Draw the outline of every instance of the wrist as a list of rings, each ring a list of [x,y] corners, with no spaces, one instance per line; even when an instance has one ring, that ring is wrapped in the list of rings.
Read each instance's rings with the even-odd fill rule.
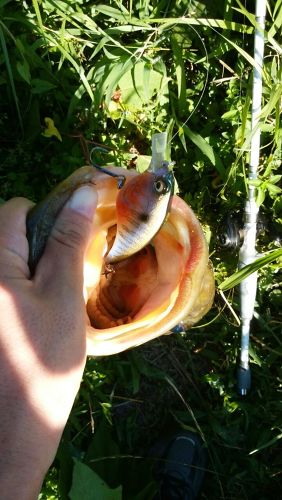
[[[16,498],[23,500],[33,500],[38,498],[44,477],[54,458],[60,438],[61,432],[50,429],[30,408],[26,407],[21,400],[13,398],[13,402],[2,402],[1,407],[5,409],[5,415],[1,414],[0,427],[0,442],[1,446],[0,463],[0,483],[1,499],[6,500],[13,500]]]
[[[2,459],[0,459],[0,477],[1,499],[4,500],[13,500],[16,498],[23,500],[36,500],[40,492],[43,480],[47,470],[42,474],[41,470],[38,469],[36,462],[29,463],[27,469],[27,464],[15,464],[8,461],[2,464]]]

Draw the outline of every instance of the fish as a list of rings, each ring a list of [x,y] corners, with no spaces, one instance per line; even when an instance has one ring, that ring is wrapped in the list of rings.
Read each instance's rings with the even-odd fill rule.
[[[30,252],[30,265],[32,272],[36,272],[36,264],[42,254],[57,216],[67,200],[76,188],[87,183],[97,190],[98,203],[93,222],[92,238],[84,259],[84,295],[88,322],[86,329],[88,356],[104,356],[118,353],[174,331],[185,331],[200,320],[212,306],[215,288],[213,271],[209,259],[208,246],[201,226],[194,212],[180,197],[173,194],[173,182],[172,173],[165,171],[140,173],[111,166],[111,171],[119,176],[124,175],[126,180],[121,190],[117,188],[117,183],[114,178],[89,166],[79,169],[55,188],[44,200],[33,208],[28,217],[27,230]],[[140,214],[147,214],[141,221]],[[146,233],[146,222],[150,227]],[[107,266],[112,267],[108,273]]]

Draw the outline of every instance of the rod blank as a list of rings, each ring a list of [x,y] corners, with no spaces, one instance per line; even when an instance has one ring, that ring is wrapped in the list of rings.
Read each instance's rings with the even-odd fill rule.
[[[257,170],[259,165],[260,147],[260,121],[262,94],[262,74],[264,50],[264,32],[266,9],[266,0],[256,0],[256,19],[257,25],[255,30],[254,47],[254,59],[256,64],[253,70],[252,105],[251,138],[249,172],[249,180],[253,180],[257,179]],[[246,395],[251,383],[251,375],[249,365],[249,348],[250,326],[254,313],[257,285],[257,273],[253,273],[241,282],[240,287],[240,302],[242,327],[241,332],[241,345],[237,384],[239,394]],[[244,241],[239,253],[239,267],[242,267],[253,262],[257,258],[256,243],[258,207],[255,200],[255,186],[249,185],[248,199],[245,206]]]

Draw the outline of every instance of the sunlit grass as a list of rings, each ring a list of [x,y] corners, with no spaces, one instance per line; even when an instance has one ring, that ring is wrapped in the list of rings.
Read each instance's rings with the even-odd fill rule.
[[[262,218],[257,245],[259,256],[255,262],[238,271],[238,248],[223,248],[219,242],[231,226],[226,216],[232,214],[240,231],[248,188],[247,173],[249,159],[251,86],[252,81],[254,13],[250,2],[245,6],[236,1],[202,2],[141,0],[137,2],[109,1],[106,5],[95,2],[46,1],[20,2],[0,2],[1,86],[1,130],[0,158],[1,198],[22,195],[38,201],[58,182],[87,161],[93,144],[107,147],[110,153],[107,162],[134,168],[141,155],[149,156],[152,133],[166,130],[180,194],[193,208],[209,232],[211,258],[219,290],[213,308],[201,323],[184,335],[163,338],[128,353],[103,359],[88,359],[83,382],[56,458],[42,489],[40,500],[64,499],[84,481],[96,481],[90,467],[114,489],[121,485],[125,500],[151,500],[156,487],[151,476],[152,460],[147,458],[150,447],[161,436],[180,429],[188,429],[200,433],[208,449],[209,459],[202,495],[206,500],[256,498],[268,500],[279,498],[281,488],[281,348],[281,239],[282,217],[281,174],[281,47],[282,1],[270,0],[267,17],[263,93],[261,162],[257,187]],[[239,398],[236,389],[236,369],[240,343],[238,283],[251,272],[258,272],[257,308],[251,331],[251,351],[252,388],[247,398]],[[46,116],[52,118],[61,140],[43,136]]]

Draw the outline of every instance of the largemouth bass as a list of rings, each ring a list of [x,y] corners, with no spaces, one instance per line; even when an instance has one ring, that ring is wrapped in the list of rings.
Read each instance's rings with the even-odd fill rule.
[[[89,323],[87,327],[87,353],[94,356],[113,354],[135,346],[172,331],[180,324],[184,330],[197,322],[211,307],[214,295],[214,276],[209,262],[208,247],[202,229],[194,213],[180,197],[173,195],[173,175],[166,170],[141,174],[111,166],[111,171],[126,178],[124,186],[119,190],[115,179],[90,167],[82,167],[60,184],[40,203],[31,210],[27,223],[27,232],[30,248],[29,264],[32,273],[36,272],[36,265],[42,254],[55,221],[58,214],[75,189],[85,184],[92,184],[98,195],[98,204],[93,223],[93,239],[85,256],[84,269],[84,293]],[[111,272],[106,271],[110,264]]]

